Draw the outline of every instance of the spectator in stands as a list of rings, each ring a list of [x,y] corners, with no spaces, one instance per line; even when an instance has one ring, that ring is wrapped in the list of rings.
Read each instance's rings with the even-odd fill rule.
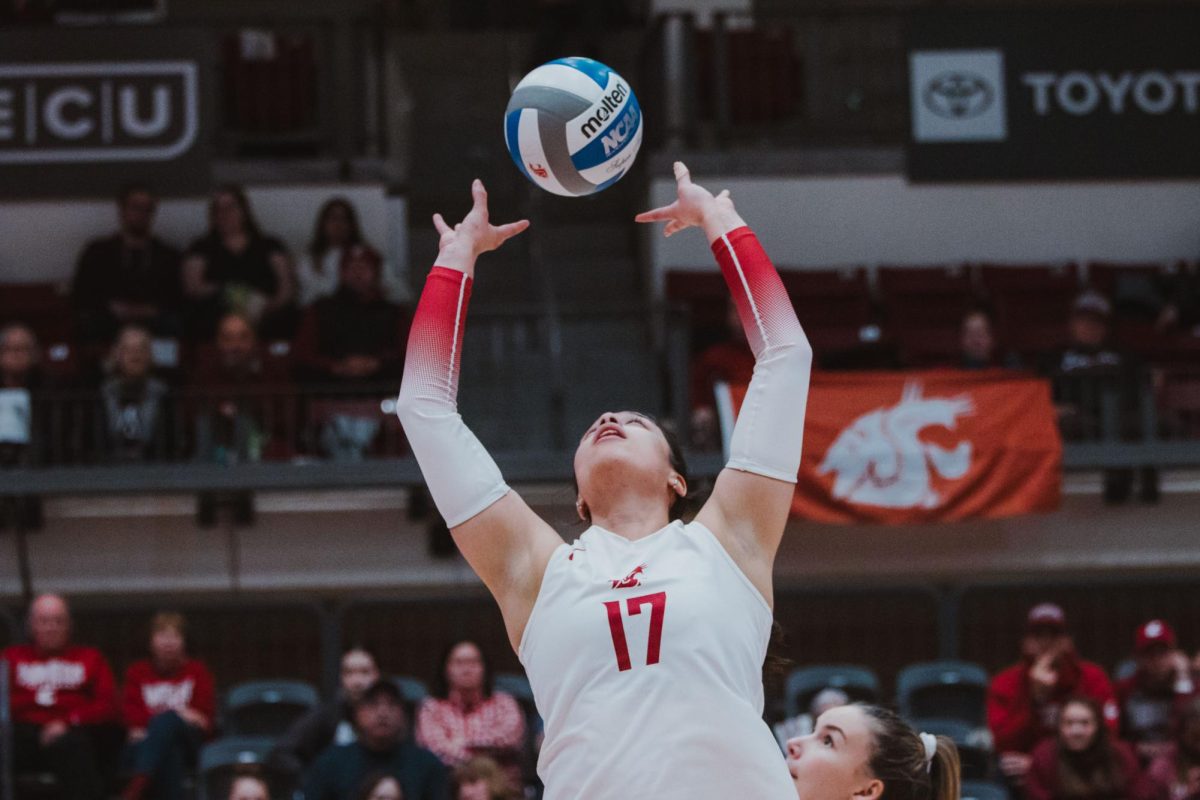
[[[212,336],[221,317],[228,312],[239,312],[256,323],[262,338],[270,340],[290,337],[295,325],[293,265],[286,249],[279,240],[261,232],[244,192],[239,186],[227,185],[213,194],[209,209],[210,232],[192,243],[183,259],[183,287],[190,301],[189,330],[194,339],[207,339]]]
[[[493,760],[484,756],[476,756],[458,766],[454,771],[454,781],[456,789],[455,800],[518,800],[523,794],[512,784],[509,774]]]
[[[403,789],[395,778],[385,773],[375,771],[365,780],[361,789],[355,796],[355,800],[404,800]]]
[[[1139,797],[1141,778],[1140,769],[1132,749],[1125,743],[1115,739],[1104,721],[1100,705],[1091,697],[1073,697],[1063,704],[1057,726],[1057,737],[1045,740],[1034,749],[1025,784],[1026,800],[1120,800]]]
[[[815,721],[827,710],[845,705],[850,702],[850,698],[843,690],[833,687],[828,687],[816,693],[811,700],[808,711],[774,725],[773,730],[777,740],[782,748],[786,749],[786,742],[794,737],[810,735],[815,728]]]
[[[410,320],[403,307],[384,299],[381,281],[382,259],[378,253],[366,245],[353,245],[346,250],[340,266],[340,284],[335,293],[316,302],[305,314],[296,342],[296,351],[305,379],[318,382],[367,383],[399,380]]]
[[[1137,435],[1140,423],[1139,404],[1140,393],[1139,366],[1134,359],[1111,344],[1111,303],[1100,293],[1089,288],[1075,299],[1068,325],[1068,345],[1043,367],[1043,373],[1054,380],[1055,400],[1063,437],[1070,440],[1095,438],[1106,434],[1125,438]],[[1111,504],[1124,502],[1132,491],[1134,474],[1130,469],[1104,471],[1104,499]],[[1156,502],[1159,496],[1158,473],[1156,469],[1144,468],[1141,472],[1141,497],[1144,502]],[[1117,431],[1104,431],[1104,395],[1114,391],[1118,408]]]
[[[354,720],[358,738],[354,743],[330,746],[316,760],[308,774],[303,793],[306,800],[340,800],[352,796],[371,772],[381,771],[397,779],[407,800],[445,800],[448,796],[448,773],[434,754],[405,740],[404,733],[405,723],[402,696],[399,687],[392,681],[384,678],[376,681],[366,690],[354,709]]]
[[[297,275],[300,305],[306,307],[323,297],[332,295],[338,290],[342,258],[349,247],[367,243],[362,234],[357,211],[346,197],[334,197],[326,202],[319,211],[312,238],[307,250],[297,263]],[[385,261],[382,270],[382,285],[385,296],[393,302],[404,305],[410,304],[411,296],[407,288],[394,274]]]
[[[38,364],[39,349],[37,339],[33,331],[23,324],[16,323],[0,328],[0,469],[24,467],[35,461],[38,435],[39,395],[43,383]],[[0,498],[0,528],[6,527],[11,516],[15,524],[25,529],[39,529],[42,523],[42,509],[40,497],[32,496],[12,498]]]
[[[381,677],[375,657],[364,647],[355,644],[344,652],[340,664],[340,686],[338,694],[333,701],[311,710],[297,720],[275,745],[267,761],[276,769],[298,776],[328,747],[353,743],[357,739],[353,721],[354,708],[367,690]]]
[[[1154,619],[1140,626],[1135,634],[1135,656],[1138,669],[1133,675],[1119,682],[1115,687],[1120,709],[1122,738],[1132,744],[1144,765],[1170,749],[1176,711],[1192,696],[1194,690],[1189,659],[1178,647],[1174,631],[1164,620]]]
[[[167,424],[167,384],[151,375],[152,358],[150,334],[145,328],[127,325],[119,334],[113,349],[111,361],[111,375],[100,388],[101,413],[104,427],[105,455],[120,461],[136,461],[152,457],[155,446],[162,443]]]
[[[271,794],[268,782],[257,765],[238,765],[231,783],[227,800],[271,800]]]
[[[1111,684],[1104,669],[1079,657],[1067,629],[1065,615],[1060,607],[1051,603],[1043,603],[1032,608],[1028,613],[1019,662],[996,675],[989,686],[987,705],[988,722],[1004,776],[1018,784],[1030,768],[1032,750],[1042,741],[1055,735],[1060,710],[1067,699],[1074,696],[1091,697],[1103,710],[1103,718],[1115,735],[1119,716]]]
[[[180,275],[180,252],[153,235],[152,230],[157,207],[157,197],[145,186],[131,185],[122,189],[117,199],[119,230],[112,235],[89,242],[78,259],[72,289],[72,297],[76,311],[76,331],[81,342],[107,346],[123,326],[134,324],[145,327],[160,336],[174,336],[179,334],[181,299]]]
[[[975,308],[965,313],[960,328],[960,359],[957,365],[960,369],[972,370],[998,368],[1017,368],[1021,366],[1018,358],[1012,353],[1002,356],[998,351],[998,345],[994,332],[994,321],[989,311],[982,308]]]
[[[7,647],[1,654],[9,666],[11,691],[10,704],[13,724],[14,766],[17,771],[48,770],[56,776],[64,797],[70,800],[99,800],[105,796],[106,783],[120,743],[120,730],[116,726],[118,711],[114,678],[105,657],[94,648],[73,644],[71,616],[67,602],[60,596],[45,593],[33,600],[27,620],[31,643]]]
[[[218,324],[214,350],[200,362],[192,378],[197,405],[196,418],[197,456],[203,459],[221,463],[258,461],[273,454],[283,458],[291,452],[286,431],[278,429],[278,424],[285,416],[280,405],[285,399],[279,394],[289,383],[288,376],[276,361],[265,358],[254,329],[248,318],[236,313],[224,315]]]
[[[726,335],[724,339],[711,345],[695,357],[690,366],[691,433],[693,446],[699,449],[719,449],[721,445],[719,428],[714,397],[714,387],[719,382],[746,385],[752,376],[755,360],[746,338],[737,310],[733,303],[729,302],[726,309]]]
[[[128,667],[124,679],[122,711],[128,735],[131,778],[122,794],[123,800],[139,800],[144,797],[178,800],[184,797],[183,783],[186,766],[194,764],[201,744],[213,731],[216,707],[213,676],[202,662],[188,657],[185,645],[186,622],[181,614],[161,611],[152,618],[150,628],[150,658],[135,662]]]
[[[1200,697],[1192,697],[1184,706],[1180,715],[1177,734],[1174,743],[1155,759],[1147,769],[1143,795],[1146,800],[1200,800]]]
[[[457,767],[475,756],[487,755],[506,769],[514,785],[521,785],[520,761],[525,737],[525,719],[518,703],[508,694],[494,691],[491,670],[481,649],[472,641],[459,641],[450,646],[443,656],[433,695],[423,703],[418,715],[416,738],[418,744],[431,750],[449,767]]]

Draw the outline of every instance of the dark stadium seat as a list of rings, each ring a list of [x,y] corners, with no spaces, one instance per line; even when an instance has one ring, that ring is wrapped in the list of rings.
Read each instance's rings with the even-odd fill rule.
[[[231,736],[218,739],[204,746],[200,752],[197,763],[197,800],[220,800],[228,796],[231,783],[238,768],[245,765],[259,765],[271,789],[271,796],[279,798],[290,797],[294,788],[289,777],[265,768],[264,763],[275,741],[269,737],[253,737]]]
[[[936,717],[955,719],[977,726],[986,724],[986,699],[989,676],[986,670],[978,664],[956,661],[936,661],[909,665],[897,675],[897,703],[900,713],[909,719]]]
[[[1159,372],[1158,399],[1159,413],[1170,435],[1179,438],[1200,438],[1200,370],[1193,360],[1193,366],[1164,369]]]
[[[787,716],[792,717],[806,712],[813,697],[825,688],[836,688],[845,692],[854,701],[877,702],[881,694],[880,682],[874,671],[867,667],[855,665],[816,665],[795,669],[788,675],[785,685],[784,709]]]
[[[301,681],[279,680],[245,682],[229,689],[225,696],[224,705],[223,728],[230,735],[257,737],[272,737],[282,735],[295,720],[320,702],[319,694],[313,685]]]
[[[1155,319],[1164,300],[1165,281],[1172,272],[1179,269],[1183,265],[1152,262],[1146,263],[1129,263],[1092,261],[1086,266],[1087,282],[1113,301],[1115,311],[1120,315],[1150,320]]]
[[[1009,800],[1009,793],[1003,784],[985,781],[963,781],[960,794],[961,800]]]
[[[834,269],[801,269],[780,267],[780,276],[820,363],[828,364],[853,351],[872,350],[879,345],[880,336],[866,268],[859,266]]]
[[[1080,290],[1078,266],[1071,263],[1051,265],[1015,265],[985,264],[980,267],[980,280],[989,302],[994,309],[999,335],[1010,349],[1032,360],[1042,354],[1060,349],[1067,342],[1067,325],[1072,301]]]
[[[527,784],[537,783],[536,766],[537,756],[536,739],[544,726],[535,704],[532,689],[527,677],[523,673],[509,672],[499,672],[494,675],[494,689],[499,692],[507,693],[515,698],[521,707],[526,723],[526,734],[522,757],[522,773]]]
[[[406,675],[395,675],[390,678],[399,688],[410,720],[415,720],[415,715],[421,704],[430,695],[427,683],[415,677]]]
[[[938,736],[944,736],[952,740],[958,748],[962,766],[962,779],[984,781],[992,777],[993,750],[990,731],[984,726],[973,725],[958,719],[935,718],[911,718],[910,723],[919,731]]]
[[[730,293],[721,274],[710,271],[671,270],[666,273],[664,290],[667,301],[686,306],[689,312],[692,351],[698,352],[723,337],[727,327],[725,322]]]
[[[978,301],[970,269],[965,265],[931,265],[910,267],[882,266],[875,273],[883,311],[892,329],[914,325],[926,325],[943,324],[957,329],[965,312]]]

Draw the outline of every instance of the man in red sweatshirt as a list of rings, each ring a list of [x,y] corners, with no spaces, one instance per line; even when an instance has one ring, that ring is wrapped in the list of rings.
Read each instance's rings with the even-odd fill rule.
[[[1029,769],[1032,751],[1043,739],[1055,736],[1059,711],[1064,701],[1078,694],[1093,699],[1102,707],[1105,721],[1115,737],[1118,726],[1118,711],[1111,682],[1103,668],[1079,657],[1067,629],[1064,611],[1054,603],[1043,603],[1032,608],[1027,616],[1026,631],[1021,644],[1021,661],[994,676],[989,688],[987,703],[988,722],[1000,760],[1001,770],[1012,784],[1020,785]]]
[[[98,800],[104,796],[104,768],[114,759],[111,750],[113,727],[118,717],[114,678],[106,659],[97,649],[71,644],[71,618],[67,602],[60,596],[47,594],[37,597],[30,608],[28,622],[31,644],[11,646],[2,651],[10,672],[12,718],[14,722],[14,758],[17,771],[47,769],[56,776],[67,800]]]

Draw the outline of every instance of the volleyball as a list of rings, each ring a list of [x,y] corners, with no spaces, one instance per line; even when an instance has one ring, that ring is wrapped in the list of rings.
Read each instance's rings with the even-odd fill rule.
[[[584,57],[569,57],[551,61],[532,70],[516,85],[505,113],[505,141],[510,154],[518,169],[537,186],[558,195],[576,197],[594,194],[612,185],[628,172],[639,149],[642,136],[642,115],[636,98],[627,81],[603,63]]]

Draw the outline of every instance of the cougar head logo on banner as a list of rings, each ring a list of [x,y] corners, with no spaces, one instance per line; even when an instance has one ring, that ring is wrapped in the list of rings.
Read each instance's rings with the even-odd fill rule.
[[[841,432],[827,452],[818,474],[836,473],[832,492],[834,498],[858,504],[895,508],[937,508],[942,500],[933,487],[933,475],[950,480],[961,478],[969,469],[972,453],[972,443],[962,440],[951,450],[920,440],[919,435],[926,427],[937,426],[953,430],[958,417],[973,412],[969,397],[922,397],[920,383],[908,383],[898,404],[866,413]]]

